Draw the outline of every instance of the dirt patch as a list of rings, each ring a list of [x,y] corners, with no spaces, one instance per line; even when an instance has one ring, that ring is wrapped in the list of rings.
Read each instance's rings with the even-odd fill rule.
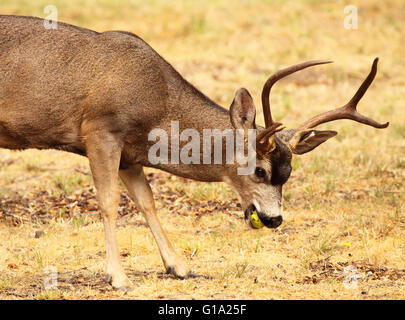
[[[328,258],[309,263],[309,268],[313,274],[304,278],[296,283],[316,284],[322,281],[333,279],[340,281],[351,278],[363,283],[367,283],[376,280],[404,281],[401,285],[405,286],[405,273],[405,269],[399,269],[384,267],[379,267],[363,261],[351,261],[331,263]]]

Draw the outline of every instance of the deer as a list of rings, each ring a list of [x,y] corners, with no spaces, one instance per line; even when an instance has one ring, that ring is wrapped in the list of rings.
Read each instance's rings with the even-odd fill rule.
[[[117,231],[116,223],[119,199],[119,178],[123,182],[131,198],[142,213],[156,241],[166,272],[181,279],[195,276],[183,258],[177,255],[159,221],[151,188],[144,173],[144,167],[156,168],[178,176],[204,182],[224,182],[229,184],[238,196],[246,224],[252,228],[249,218],[254,211],[267,228],[277,228],[283,222],[282,187],[290,177],[292,156],[306,154],[336,135],[337,131],[313,129],[323,123],[343,119],[348,119],[379,129],[386,128],[390,123],[380,123],[357,112],[357,105],[376,76],[378,57],[374,61],[370,72],[350,101],[342,107],[316,115],[295,129],[287,129],[279,122],[273,121],[270,105],[270,92],[273,85],[282,78],[306,68],[333,62],[328,60],[313,60],[287,67],[270,76],[264,85],[261,96],[265,127],[256,124],[256,107],[247,89],[241,88],[237,90],[229,109],[219,106],[181,76],[173,67],[142,39],[133,33],[122,31],[98,32],[60,22],[57,29],[46,29],[42,18],[10,15],[0,15],[0,148],[19,150],[31,148],[60,150],[81,155],[88,158],[104,227],[106,258],[105,271],[107,283],[117,290],[130,290],[132,285],[123,268],[116,237]],[[256,168],[249,174],[243,175],[237,174],[237,164],[161,164],[151,164],[147,155],[152,143],[147,135],[154,127],[170,131],[170,122],[174,120],[178,121],[180,128],[192,128],[200,132],[205,128],[240,130],[255,130]]]

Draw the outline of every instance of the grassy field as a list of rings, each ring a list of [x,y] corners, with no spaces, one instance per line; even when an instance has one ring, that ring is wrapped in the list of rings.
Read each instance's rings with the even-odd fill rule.
[[[368,72],[374,57],[380,57],[379,71],[373,84],[359,105],[361,112],[382,122],[391,121],[387,129],[379,130],[346,120],[322,125],[340,134],[311,153],[294,158],[292,176],[284,188],[284,223],[277,229],[250,230],[245,225],[233,191],[223,184],[206,184],[178,178],[152,169],[147,170],[155,196],[160,218],[175,248],[201,277],[194,279],[178,280],[166,275],[154,240],[141,215],[123,193],[120,212],[118,237],[124,266],[135,289],[125,294],[111,289],[104,281],[104,234],[96,203],[87,159],[62,152],[29,150],[22,152],[0,151],[0,299],[323,299],[405,299],[405,116],[403,103],[405,94],[405,3],[401,0],[371,1],[281,1],[277,0],[235,1],[169,1],[55,0],[51,3],[58,8],[59,20],[99,31],[124,30],[133,32],[147,41],[187,79],[224,108],[229,106],[237,89],[242,86],[250,91],[258,108],[258,122],[263,123],[259,100],[262,87],[268,76],[278,68],[312,59],[332,59],[334,64],[312,68],[286,79],[273,90],[272,102],[274,118],[292,128],[315,114],[346,103]],[[0,13],[45,16],[43,9],[49,1],[1,0]],[[358,30],[344,29],[344,7],[349,4],[358,6]],[[44,269],[53,265],[58,272],[58,290],[44,290]],[[356,268],[357,286],[344,284],[350,273],[347,268]]]

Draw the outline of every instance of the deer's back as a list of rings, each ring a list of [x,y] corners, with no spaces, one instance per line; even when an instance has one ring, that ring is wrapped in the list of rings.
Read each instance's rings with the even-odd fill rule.
[[[0,16],[0,133],[18,137],[13,148],[35,147],[40,148],[58,147],[68,149],[82,148],[80,138],[82,121],[97,121],[105,118],[110,130],[128,130],[158,121],[168,95],[167,91],[168,64],[151,48],[142,40],[134,35],[116,31],[100,33],[66,24],[59,23],[57,29],[45,29],[42,19],[29,17],[7,16]]]

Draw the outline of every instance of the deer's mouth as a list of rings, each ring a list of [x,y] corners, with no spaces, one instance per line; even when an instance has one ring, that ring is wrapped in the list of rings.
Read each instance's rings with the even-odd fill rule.
[[[245,210],[244,215],[244,219],[246,224],[253,229],[259,229],[263,227],[264,226],[261,220],[258,215],[256,207],[252,204]],[[251,216],[254,215],[253,217]]]
[[[269,228],[276,228],[281,225],[282,221],[283,221],[282,216],[270,217],[262,213],[257,211],[256,207],[252,204],[245,210],[244,215],[244,219],[246,224],[248,225],[253,229],[259,229],[264,226],[268,227]],[[252,219],[252,214],[256,214],[257,219]]]

